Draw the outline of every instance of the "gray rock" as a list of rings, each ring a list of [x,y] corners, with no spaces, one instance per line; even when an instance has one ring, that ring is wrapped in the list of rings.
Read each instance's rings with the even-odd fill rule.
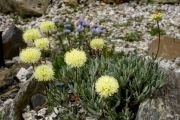
[[[15,120],[14,117],[14,113],[12,108],[14,104],[13,101],[13,99],[8,99],[8,100],[4,102],[2,113],[2,120]]]
[[[180,57],[178,57],[177,59],[176,57],[175,64],[178,66],[180,66]]]
[[[140,0],[143,2],[149,2],[149,1],[157,3],[180,3],[180,0]]]
[[[46,97],[42,94],[38,93],[34,95],[31,97],[31,102],[33,109],[36,109],[42,107],[46,102]]]
[[[180,68],[176,70],[175,69],[175,74],[177,79],[180,80]]]
[[[4,12],[7,13],[11,12],[15,12],[20,15],[25,16],[36,16],[44,14],[50,2],[50,0],[0,0],[0,12]]]
[[[6,59],[12,59],[14,57],[19,55],[19,50],[25,47],[26,47],[26,45],[24,41],[23,40],[22,35],[22,31],[13,24],[12,24],[3,36],[2,35],[3,43],[4,55]]]
[[[35,115],[36,115],[36,111],[32,110],[28,112],[22,114],[24,120],[36,120]]]
[[[156,97],[152,99],[148,99],[142,103],[141,104],[138,111],[136,118],[136,120],[180,120],[180,79],[176,77],[175,73],[173,72],[169,72],[169,76],[167,82],[167,84],[162,90],[157,93]]]
[[[31,98],[34,94],[39,93],[40,93],[45,90],[45,86],[44,83],[40,83],[34,80],[33,79],[33,75],[30,79],[25,82],[24,82],[19,91],[14,99],[14,103],[12,107],[11,105],[11,111],[7,113],[6,110],[4,115],[11,116],[9,115],[13,115],[13,118],[16,120],[20,120],[22,119],[22,115],[24,108],[26,108],[27,105],[30,104]],[[7,108],[5,107],[5,109],[9,109]],[[4,120],[8,120],[10,119],[6,119]]]

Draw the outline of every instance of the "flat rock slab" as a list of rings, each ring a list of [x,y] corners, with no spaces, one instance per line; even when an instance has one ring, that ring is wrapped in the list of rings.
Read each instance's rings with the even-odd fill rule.
[[[160,41],[160,45],[158,55],[158,57],[162,57],[168,59],[174,59],[180,57],[180,40],[178,39],[167,37],[162,37]],[[149,54],[152,55],[152,54],[155,55],[156,55],[156,54],[158,50],[158,45],[159,41],[158,38],[154,40],[153,40],[151,44],[149,46]]]
[[[160,3],[165,3],[163,4],[168,3],[172,3],[170,4],[175,3],[180,3],[180,0],[140,0],[144,2],[148,2],[151,1],[149,2]]]
[[[0,12],[8,13],[10,12],[14,12],[22,16],[38,16],[44,14],[50,2],[50,0],[0,0]]]

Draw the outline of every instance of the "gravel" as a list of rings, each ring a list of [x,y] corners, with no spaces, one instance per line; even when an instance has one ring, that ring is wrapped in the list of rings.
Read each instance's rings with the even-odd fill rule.
[[[154,21],[149,19],[149,15],[156,10],[160,10],[164,13],[162,22],[160,24],[161,28],[165,30],[167,35],[180,39],[180,8],[178,4],[171,5],[169,4],[138,4],[135,2],[125,3],[117,5],[110,5],[102,3],[98,1],[87,5],[81,4],[76,8],[69,7],[62,4],[62,1],[58,1],[54,0],[47,10],[47,14],[37,18],[36,17],[28,18],[21,18],[12,14],[6,15],[0,14],[0,28],[5,29],[9,24],[14,23],[18,26],[23,29],[31,28],[38,25],[41,21],[50,20],[56,21],[54,20],[60,19],[66,16],[72,18],[74,21],[81,17],[88,19],[92,23],[99,23],[107,29],[111,34],[107,39],[111,40],[116,42],[116,47],[117,51],[121,51],[125,48],[137,48],[143,51],[148,51],[148,46],[149,42],[155,38],[148,34],[148,26],[154,24]],[[134,31],[138,31],[142,37],[141,41],[135,42],[128,42],[119,38],[127,33],[136,32]],[[128,45],[128,47],[124,47]]]

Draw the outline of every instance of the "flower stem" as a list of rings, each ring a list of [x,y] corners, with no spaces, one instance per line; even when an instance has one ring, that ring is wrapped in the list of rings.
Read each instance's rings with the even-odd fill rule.
[[[78,68],[76,68],[76,82],[78,79]]]
[[[161,33],[159,23],[157,20],[158,33],[158,48],[155,58],[156,60],[160,49],[160,47],[161,35],[160,37]]]

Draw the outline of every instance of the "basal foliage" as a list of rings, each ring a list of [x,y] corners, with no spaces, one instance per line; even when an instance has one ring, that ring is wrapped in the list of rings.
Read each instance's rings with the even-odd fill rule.
[[[59,115],[60,118],[65,119],[84,119],[88,116],[95,117],[96,119],[111,120],[130,120],[134,118],[138,108],[139,104],[144,100],[149,97],[153,94],[155,90],[159,89],[163,84],[164,77],[163,73],[159,70],[158,65],[152,60],[147,60],[142,57],[133,55],[127,56],[122,56],[117,54],[110,57],[103,57],[89,58],[85,66],[77,70],[78,74],[76,76],[76,70],[69,67],[64,63],[62,55],[56,56],[56,59],[54,61],[54,65],[56,72],[56,76],[58,80],[56,84],[52,84],[48,87],[50,88],[48,92],[49,102],[51,106],[62,106],[64,110],[64,113]],[[118,81],[119,85],[119,89],[117,93],[112,96],[108,98],[102,98],[96,93],[95,88],[95,84],[97,79],[103,75],[107,75],[115,77]]]

